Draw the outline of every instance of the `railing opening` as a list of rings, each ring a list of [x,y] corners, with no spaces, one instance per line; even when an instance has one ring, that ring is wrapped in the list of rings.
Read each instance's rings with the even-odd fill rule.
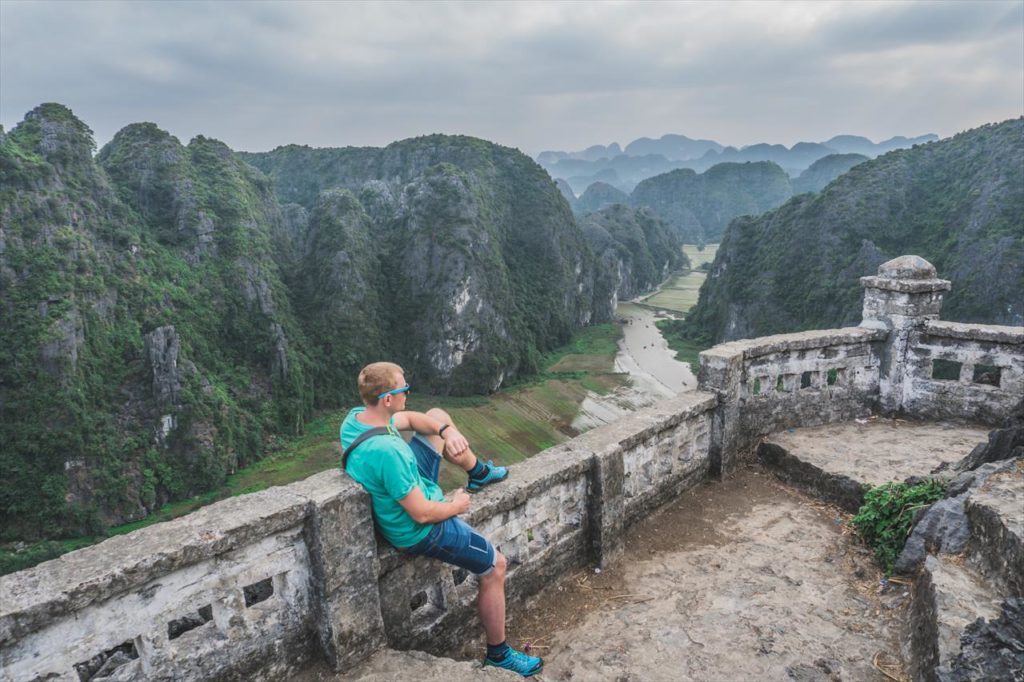
[[[103,652],[86,661],[80,662],[74,666],[79,678],[80,682],[88,682],[94,679],[108,677],[116,669],[139,657],[134,642],[130,640]]]
[[[250,585],[243,588],[246,608],[269,599],[274,593],[272,577]]]
[[[200,608],[197,612],[185,615],[180,618],[168,622],[168,639],[172,640],[176,639],[186,632],[197,628],[212,620],[212,605],[207,605]]]
[[[986,365],[982,364],[976,364],[973,369],[973,382],[986,385],[990,385],[995,387],[999,387],[1001,383],[1001,368],[997,366]]]
[[[937,380],[959,381],[962,363],[954,361],[939,359],[934,359],[932,363],[932,379]]]

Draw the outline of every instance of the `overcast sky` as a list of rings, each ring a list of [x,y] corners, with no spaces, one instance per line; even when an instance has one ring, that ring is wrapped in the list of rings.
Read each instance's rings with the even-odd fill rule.
[[[217,138],[238,150],[262,151],[290,142],[315,146],[384,145],[395,140],[435,132],[474,135],[534,153],[547,149],[569,150],[673,132],[734,145],[824,140],[839,133],[866,135],[876,141],[895,135],[948,134],[1024,114],[1024,0],[952,2],[570,2],[518,3],[191,2],[113,2],[0,0],[0,123],[9,130],[40,102],[56,101],[70,106],[94,131],[100,146],[127,123],[151,120],[186,142],[197,133]]]

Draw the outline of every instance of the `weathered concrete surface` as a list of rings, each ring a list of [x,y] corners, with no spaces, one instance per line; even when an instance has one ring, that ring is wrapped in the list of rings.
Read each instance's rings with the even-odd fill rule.
[[[974,682],[978,680],[1024,680],[1024,598],[1018,597],[1003,601],[1000,617],[994,620],[979,620],[967,626],[961,640],[961,651],[949,664],[941,667],[936,671],[939,682]]]
[[[979,618],[993,619],[999,615],[999,599],[993,587],[959,558],[943,556],[928,556],[925,561],[924,569],[915,582],[913,603],[910,618],[910,672],[915,680],[930,682],[936,679],[936,668],[948,665],[960,653],[960,637],[967,625]]]
[[[361,682],[394,682],[398,680],[414,680],[418,682],[514,682],[524,679],[513,672],[482,666],[481,662],[458,661],[415,651],[398,651],[391,649],[383,649],[345,674],[337,674],[324,665],[318,665],[290,678],[291,682],[343,682],[357,680]]]
[[[945,423],[927,423],[878,418],[806,428],[796,428],[771,435],[759,451],[776,470],[781,478],[804,488],[823,494],[849,511],[855,511],[863,501],[854,492],[864,484],[875,486],[888,482],[948,469],[987,437],[987,431],[982,428]]]
[[[871,665],[878,651],[888,663],[897,661],[901,593],[880,598],[878,576],[866,551],[855,545],[834,508],[809,500],[757,470],[742,470],[732,479],[695,488],[630,530],[623,558],[598,574],[591,569],[576,574],[543,594],[522,617],[514,618],[509,639],[516,645],[533,642],[546,661],[544,680],[642,680],[646,681],[819,679],[885,680]]]
[[[1024,596],[1024,460],[1012,460],[1004,463],[1000,471],[989,476],[968,498],[966,508],[972,536],[969,545],[969,549],[978,562],[983,573],[1005,586],[1006,594],[1013,596]],[[989,463],[986,467],[997,466]]]

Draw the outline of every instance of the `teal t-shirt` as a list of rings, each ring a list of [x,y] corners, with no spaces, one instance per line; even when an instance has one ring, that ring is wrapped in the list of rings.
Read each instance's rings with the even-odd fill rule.
[[[442,501],[444,494],[436,483],[420,475],[413,451],[391,424],[389,428],[394,434],[375,437],[365,441],[350,454],[347,467],[347,474],[363,486],[371,496],[373,511],[381,532],[390,543],[399,548],[411,547],[426,537],[434,524],[418,524],[397,502],[418,486],[428,501]],[[341,424],[340,433],[342,452],[359,436],[372,427],[358,421],[355,416],[365,411],[362,406],[351,410]]]

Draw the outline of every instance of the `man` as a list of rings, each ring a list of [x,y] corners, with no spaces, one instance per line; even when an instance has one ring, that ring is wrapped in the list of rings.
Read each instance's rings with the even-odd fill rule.
[[[436,408],[423,413],[404,410],[410,386],[405,381],[403,368],[393,363],[379,362],[364,367],[358,376],[358,387],[364,407],[351,409],[340,427],[340,440],[347,457],[341,466],[370,494],[375,518],[382,535],[400,551],[437,558],[478,575],[479,587],[478,609],[487,637],[487,652],[484,664],[512,670],[526,677],[541,671],[543,660],[515,650],[505,641],[505,557],[485,538],[457,517],[470,509],[470,497],[463,488],[456,490],[447,501],[437,484],[441,456],[465,470],[469,477],[467,487],[473,492],[507,477],[507,468],[479,461],[446,412]],[[387,432],[352,444],[372,429],[384,427]],[[398,431],[415,431],[412,440],[407,444]]]

